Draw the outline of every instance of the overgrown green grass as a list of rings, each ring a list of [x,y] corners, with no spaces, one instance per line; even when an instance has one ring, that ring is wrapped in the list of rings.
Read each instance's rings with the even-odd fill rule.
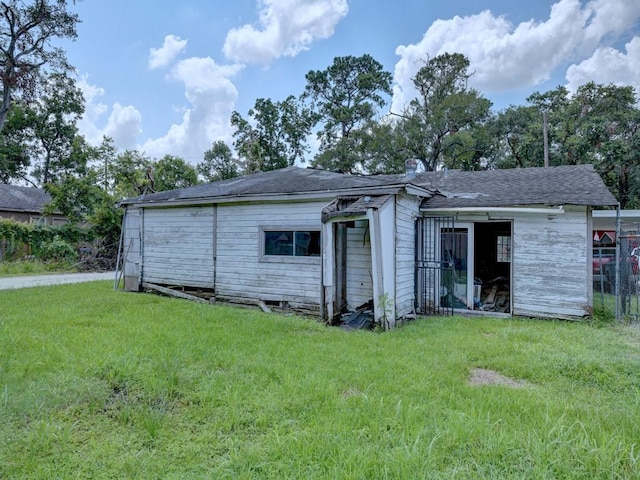
[[[273,315],[247,309],[203,305],[156,296],[111,291],[109,281],[86,284],[0,292],[0,478],[177,478],[306,479],[527,478],[627,479],[640,477],[640,333],[633,327],[593,327],[585,324],[517,319],[425,318],[388,333],[348,332],[324,326],[311,319]],[[468,383],[471,368],[487,368],[529,384],[517,389],[499,385],[473,386]]]
[[[32,275],[54,273],[77,272],[77,269],[72,264],[64,262],[45,262],[37,260],[17,260],[13,261],[0,261],[0,277],[26,275]]]

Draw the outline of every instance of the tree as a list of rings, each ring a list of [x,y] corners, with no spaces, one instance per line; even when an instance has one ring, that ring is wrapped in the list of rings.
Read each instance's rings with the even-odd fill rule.
[[[0,107],[0,131],[3,128],[13,99],[19,94],[28,101],[38,81],[41,70],[45,65],[53,71],[65,72],[72,69],[67,62],[65,53],[61,48],[51,45],[55,39],[75,39],[77,35],[76,27],[79,21],[78,15],[68,12],[66,0],[34,0],[30,2],[23,0],[9,0],[0,2],[0,79],[2,83],[2,101]]]
[[[383,69],[382,65],[369,55],[358,57],[348,56],[335,58],[332,65],[323,71],[311,71],[306,74],[307,83],[302,98],[310,102],[311,109],[316,115],[315,122],[324,122],[318,134],[320,141],[319,152],[313,164],[331,170],[354,171],[361,167],[360,157],[356,155],[355,140],[351,138],[352,131],[365,125],[375,117],[377,110],[386,104],[384,94],[391,95],[391,74]]]
[[[482,126],[490,117],[491,102],[485,98],[477,91],[468,87],[467,82],[471,75],[468,71],[469,61],[464,55],[457,53],[452,54],[446,53],[428,60],[412,80],[418,92],[418,98],[414,99],[398,117],[406,139],[406,148],[411,157],[420,161],[425,171],[432,171],[445,164],[451,167],[459,167],[458,162],[464,154],[466,167],[472,169],[480,168],[487,141],[475,142],[472,131]],[[469,157],[474,159],[474,165],[468,163]]]
[[[204,152],[204,160],[196,166],[197,170],[205,179],[208,182],[233,178],[239,175],[238,161],[234,158],[231,150],[227,144],[222,141],[215,141],[210,149]]]
[[[94,157],[95,164],[94,166],[99,184],[101,185],[104,191],[113,194],[115,193],[114,165],[117,157],[117,149],[112,138],[104,135],[101,144],[95,148]]]
[[[640,113],[634,88],[628,86],[602,85],[591,82],[579,87],[573,95],[563,86],[544,93],[535,92],[527,99],[528,105],[509,108],[497,115],[495,123],[502,147],[494,161],[498,167],[523,166],[543,166],[543,112],[547,113],[548,121],[549,165],[571,165],[583,163],[592,163],[623,207],[640,205],[640,190],[638,186],[640,178]]]
[[[236,129],[233,135],[235,138],[234,145],[239,155],[243,160],[245,173],[250,173],[256,171],[268,171],[294,165],[297,161],[304,162],[304,155],[308,150],[306,139],[310,133],[314,118],[310,111],[302,106],[292,95],[281,102],[274,102],[270,99],[258,98],[253,108],[249,110],[248,114],[252,121],[243,118],[238,112],[234,111],[231,117],[231,123]]]
[[[28,142],[26,132],[31,123],[26,110],[20,102],[14,102],[5,123],[5,127],[0,132],[0,183],[10,183],[15,180],[23,180],[31,182],[28,178],[27,168],[30,166],[31,162],[27,146]]]
[[[408,157],[403,133],[399,129],[399,123],[390,119],[379,122],[374,120],[370,121],[364,126],[352,132],[353,141],[357,146],[356,154],[359,155],[359,161],[362,165],[364,170],[370,173],[388,174],[403,173],[405,169],[405,162]]]
[[[541,111],[537,107],[529,106],[517,106],[511,105],[496,116],[493,125],[493,130],[498,146],[498,151],[494,160],[494,166],[498,168],[506,168],[543,166],[544,162],[543,139],[543,119]]]
[[[170,155],[165,155],[164,157],[153,164],[153,171],[154,189],[156,192],[187,187],[198,184],[197,172],[195,168],[180,158]]]
[[[96,205],[102,201],[106,194],[99,186],[95,172],[91,171],[81,177],[69,175],[62,178],[56,183],[49,183],[45,185],[45,190],[50,194],[52,199],[47,208],[47,212],[51,213],[57,211],[66,216],[71,223],[80,223],[86,221]]]
[[[36,166],[31,174],[43,185],[56,180],[60,174],[86,168],[86,159],[82,155],[87,152],[81,149],[83,141],[77,139],[77,122],[84,113],[84,98],[80,89],[76,87],[74,80],[62,73],[54,73],[41,83],[40,96],[29,105],[31,118],[32,152]]]
[[[152,170],[152,161],[137,150],[126,150],[116,156],[112,165],[111,170],[112,187],[114,196],[119,199],[137,196],[155,191]]]

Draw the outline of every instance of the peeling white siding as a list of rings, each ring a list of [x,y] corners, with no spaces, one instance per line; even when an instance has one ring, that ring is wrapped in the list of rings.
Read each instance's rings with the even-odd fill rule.
[[[284,230],[299,230],[305,228],[319,231],[321,227],[321,210],[329,201],[295,203],[243,204],[226,204],[218,208],[216,291],[216,296],[221,298],[232,297],[268,301],[288,302],[291,306],[302,305],[313,305],[319,307],[321,284],[321,257],[287,257],[282,259],[271,257],[266,258],[261,255],[261,227],[266,228],[280,227]]]
[[[349,307],[356,308],[368,301],[373,299],[372,263],[370,234],[367,220],[357,220],[355,223],[355,228],[347,228],[347,302]]]
[[[197,287],[214,288],[214,206],[203,207],[193,207],[144,209],[142,223],[143,244],[142,249],[142,282]]]
[[[514,220],[513,249],[513,314],[518,315],[525,315],[555,317],[567,317],[584,316],[588,313],[591,302],[589,275],[589,253],[591,246],[591,235],[588,229],[588,217],[586,207],[565,207],[564,215],[549,217],[542,215],[523,215]]]
[[[419,210],[417,198],[399,194],[396,198],[396,240],[395,244],[396,252],[396,261],[395,272],[396,278],[395,287],[396,291],[395,296],[396,316],[401,317],[413,314],[415,310],[415,223]]]
[[[140,249],[140,225],[141,211],[137,208],[130,207],[126,211],[124,222],[124,227],[122,249],[121,253],[123,266],[124,290],[137,291],[140,285],[140,268],[141,264]]]

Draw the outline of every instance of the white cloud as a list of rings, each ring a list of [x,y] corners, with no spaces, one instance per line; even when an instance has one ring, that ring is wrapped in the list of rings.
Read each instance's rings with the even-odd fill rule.
[[[105,135],[113,138],[115,146],[120,149],[136,148],[136,138],[140,134],[142,121],[141,116],[137,109],[132,106],[125,106],[115,103],[110,110],[108,106],[100,101],[100,97],[104,96],[105,92],[103,88],[90,84],[87,77],[83,76],[78,81],[78,87],[82,90],[85,100],[85,112],[78,124],[79,131],[91,145],[98,145]],[[104,122],[103,117],[109,113],[105,126],[99,126]]]
[[[162,47],[158,48],[151,48],[148,63],[149,68],[152,69],[166,67],[181,53],[185,50],[187,44],[187,40],[183,40],[179,37],[174,35],[166,35]]]
[[[96,126],[100,119],[108,110],[107,106],[98,99],[104,95],[104,89],[88,83],[88,77],[82,75],[77,82],[78,87],[82,91],[85,101],[85,111],[82,118],[79,120],[78,125],[79,132],[83,135],[90,144],[99,144],[102,138],[102,131]]]
[[[348,9],[347,0],[259,0],[259,27],[247,24],[228,32],[223,49],[225,56],[233,61],[266,65],[274,59],[284,56],[294,56],[307,49],[314,40],[327,38],[331,36],[337,23],[346,16]]]
[[[584,5],[578,0],[560,0],[552,6],[548,20],[541,22],[531,20],[514,26],[504,16],[496,16],[488,10],[475,15],[435,21],[429,28],[420,42],[412,45],[400,46],[395,51],[400,58],[395,67],[392,111],[399,111],[416,94],[411,79],[426,60],[446,52],[461,52],[470,60],[470,71],[474,73],[469,84],[484,93],[498,93],[535,86],[549,79],[556,69],[591,54],[596,48],[606,42],[612,42],[631,28],[640,18],[640,3],[627,0],[595,0]]]
[[[228,121],[234,108],[238,93],[236,88],[230,79],[243,67],[238,65],[226,66],[217,65],[212,58],[190,58],[178,62],[168,77],[185,85],[185,96],[191,106],[184,111],[181,123],[172,125],[163,137],[147,140],[141,147],[145,154],[154,158],[160,158],[167,154],[179,156],[192,163],[196,163],[202,160],[203,154],[215,140],[228,140],[231,135],[231,127]]]
[[[611,83],[625,85],[632,85],[640,94],[640,37],[635,37],[625,45],[625,53],[610,47],[598,48],[590,58],[583,60],[580,64],[569,66],[566,76],[569,90],[574,91],[580,86],[590,81],[605,84]]]
[[[114,144],[120,149],[135,149],[137,145],[137,138],[142,132],[142,118],[140,113],[134,106],[123,106],[116,102],[113,106],[106,126],[103,131],[104,135],[110,137],[114,140]]]

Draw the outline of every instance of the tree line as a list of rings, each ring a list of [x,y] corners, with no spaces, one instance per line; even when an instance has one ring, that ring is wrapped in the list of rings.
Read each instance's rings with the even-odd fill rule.
[[[84,114],[84,98],[73,77],[73,69],[62,50],[53,46],[54,39],[76,39],[79,17],[69,11],[70,3],[64,0],[11,0],[0,3],[0,79],[3,91],[0,107],[0,183],[27,183],[47,189],[52,196],[51,209],[66,214],[72,221],[104,224],[106,232],[118,232],[120,214],[114,206],[118,199],[290,166],[298,164],[355,174],[402,173],[406,159],[416,159],[424,172],[445,168],[471,170],[543,166],[543,113],[547,119],[549,165],[592,163],[624,207],[639,207],[640,112],[634,87],[588,83],[571,93],[564,87],[529,96],[524,105],[513,105],[496,113],[488,99],[468,84],[472,74],[468,58],[459,53],[448,53],[425,59],[412,80],[417,95],[399,111],[390,111],[388,106],[392,93],[392,75],[370,55],[336,57],[326,69],[308,71],[304,91],[281,100],[259,98],[246,114],[234,111],[229,120],[234,132],[232,142],[214,141],[196,166],[170,154],[155,160],[136,150],[118,151],[111,138],[104,138],[100,145],[90,145],[79,132],[77,124]],[[310,141],[315,135],[317,146],[312,153]]]

